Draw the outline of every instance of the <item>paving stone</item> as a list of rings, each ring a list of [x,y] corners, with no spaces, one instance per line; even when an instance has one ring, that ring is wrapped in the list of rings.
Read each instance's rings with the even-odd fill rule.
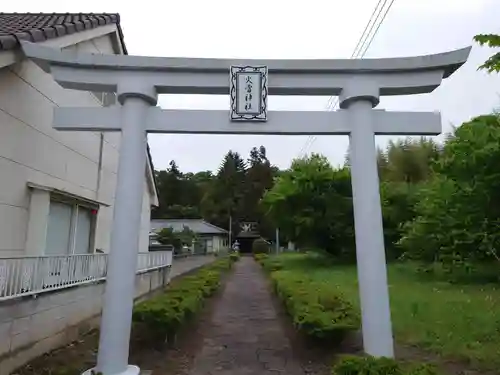
[[[264,276],[259,267],[252,258],[243,257],[235,265],[235,270],[228,280],[222,295],[215,308],[211,319],[202,330],[204,335],[203,346],[197,354],[189,375],[278,375],[282,374],[293,375],[306,375],[299,363],[294,359],[291,346],[283,329],[269,293]]]

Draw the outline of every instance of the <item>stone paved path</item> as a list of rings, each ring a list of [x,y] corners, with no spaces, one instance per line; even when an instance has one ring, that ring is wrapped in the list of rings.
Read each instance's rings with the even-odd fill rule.
[[[266,284],[265,278],[256,262],[252,258],[243,257],[235,265],[234,273],[227,280],[225,289],[215,308],[211,320],[202,328],[203,344],[195,359],[189,375],[305,375],[298,361],[293,359],[291,346],[279,320]]]

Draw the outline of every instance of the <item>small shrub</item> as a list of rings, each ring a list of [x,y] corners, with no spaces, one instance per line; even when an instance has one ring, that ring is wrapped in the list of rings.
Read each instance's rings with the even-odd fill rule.
[[[265,253],[254,253],[253,256],[256,261],[261,264],[269,257],[269,255]]]
[[[324,284],[310,279],[304,274],[285,267],[288,263],[285,256],[270,256],[266,254],[254,254],[254,258],[258,261],[270,276],[277,294],[291,318],[295,327],[311,338],[327,341],[333,343],[341,343],[348,333],[360,329],[360,316],[348,300],[339,293],[333,291]]]
[[[193,274],[173,281],[163,294],[157,297],[141,303],[134,308],[133,315],[133,319],[134,323],[147,332],[146,336],[150,339],[156,342],[163,342],[173,340],[176,334],[183,324],[189,320],[202,308],[204,300],[213,294],[220,287],[220,280],[224,272],[230,268],[233,262],[229,257],[219,259],[210,265],[201,268]]]
[[[368,357],[349,356],[345,356],[333,367],[332,372],[333,375],[387,375],[402,375],[401,368],[397,361],[389,358],[378,358],[367,356]]]
[[[407,375],[440,375],[440,373],[434,365],[428,364],[418,363],[420,364],[414,364],[406,365],[407,369],[405,373]]]
[[[264,270],[270,273],[273,272],[283,269],[283,263],[279,257],[273,257],[269,256],[265,258],[264,258],[261,264],[263,265]]]
[[[281,258],[277,256],[270,256],[269,254],[263,253],[259,253],[261,254],[254,254],[254,258],[263,268],[266,272],[270,273],[276,271],[277,271],[283,268],[283,263]]]
[[[345,356],[338,362],[334,366],[332,370],[332,375],[438,375],[439,373],[435,367],[428,364],[415,364],[398,361],[390,358],[381,357],[377,358],[370,356],[363,357],[353,356]]]
[[[269,245],[265,240],[261,238],[258,238],[253,242],[252,246],[252,250],[253,254],[260,254],[265,253],[265,254],[269,253]]]
[[[292,319],[294,326],[311,338],[337,343],[341,343],[348,333],[360,329],[360,316],[350,303],[339,294],[332,293],[331,289],[325,288],[320,284],[290,271],[283,270],[271,272],[271,277],[278,295]],[[266,264],[269,268],[273,265]]]
[[[286,255],[270,256],[266,254],[254,254],[255,258],[270,276],[277,295],[284,305],[287,312],[290,316],[295,327],[311,338],[337,344],[343,341],[347,334],[360,328],[360,315],[349,301],[336,291],[324,283],[312,280],[304,273],[293,268],[293,263]],[[300,258],[300,261],[303,265],[307,258]]]
[[[233,263],[239,260],[240,258],[240,254],[237,252],[232,252],[231,254],[230,252],[229,258]]]

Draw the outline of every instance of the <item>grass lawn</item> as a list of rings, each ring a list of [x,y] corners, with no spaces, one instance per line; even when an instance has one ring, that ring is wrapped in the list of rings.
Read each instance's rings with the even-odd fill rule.
[[[389,265],[389,283],[394,334],[398,342],[417,346],[446,357],[464,360],[485,369],[494,369],[500,367],[500,291],[497,285],[459,285],[419,278],[410,264]],[[330,264],[313,255],[299,254],[280,255],[284,269],[296,272],[303,272],[305,276],[320,282],[327,288],[334,288],[342,292],[354,305],[359,307],[356,267]]]

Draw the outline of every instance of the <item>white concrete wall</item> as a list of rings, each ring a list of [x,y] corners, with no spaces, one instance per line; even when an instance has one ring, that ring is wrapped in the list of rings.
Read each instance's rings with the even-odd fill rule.
[[[0,303],[0,375],[7,375],[30,360],[47,352],[77,339],[83,329],[97,326],[102,307],[102,296],[104,292],[105,282],[66,289],[52,293],[41,294],[37,299],[16,300],[9,302]],[[168,268],[165,268],[136,275],[136,298],[142,297],[167,284],[169,279]],[[81,323],[96,316],[96,321]]]
[[[25,60],[17,64],[0,69],[0,257],[21,256],[25,254],[28,237],[28,225],[30,214],[30,191],[27,187],[28,182],[64,190],[78,196],[106,203],[109,207],[101,206],[98,214],[94,248],[99,248],[107,252],[109,245],[120,138],[120,133],[108,133],[104,135],[102,154],[102,170],[98,170],[101,139],[101,134],[92,132],[65,132],[52,130],[52,113],[55,106],[98,106],[102,104],[90,93],[63,89],[47,74],[30,61]],[[114,53],[110,37],[107,35],[66,48],[72,52]],[[149,222],[149,194],[145,183],[145,206],[143,210],[143,221]],[[43,249],[41,238],[31,238],[31,247],[38,243],[38,248]],[[147,243],[141,236],[142,252]],[[39,229],[37,236],[45,232]],[[98,176],[100,172],[100,181],[98,187]]]
[[[53,292],[41,293],[36,299],[29,297],[0,302],[0,375],[9,375],[14,370],[25,364],[34,358],[77,339],[82,330],[98,326],[102,307],[102,298],[105,286],[103,282],[79,286]],[[136,302],[150,297],[154,291],[168,284],[171,279],[214,261],[213,257],[208,257],[197,256],[174,260],[170,269],[164,268],[136,275],[135,286],[135,292]]]

